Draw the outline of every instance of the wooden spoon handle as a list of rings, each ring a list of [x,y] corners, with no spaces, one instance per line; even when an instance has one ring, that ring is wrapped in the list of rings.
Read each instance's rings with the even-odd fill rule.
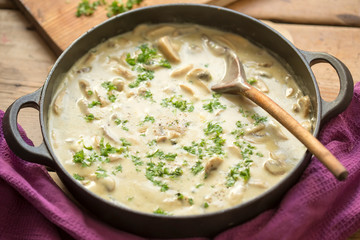
[[[276,103],[271,99],[261,92],[255,88],[251,86],[250,88],[244,90],[242,93],[243,94],[265,110],[284,126],[286,128],[306,146],[310,152],[314,154],[323,165],[328,168],[331,173],[339,180],[344,180],[348,177],[348,172],[345,168],[333,154],[319,141],[309,132],[304,128],[289,114]]]

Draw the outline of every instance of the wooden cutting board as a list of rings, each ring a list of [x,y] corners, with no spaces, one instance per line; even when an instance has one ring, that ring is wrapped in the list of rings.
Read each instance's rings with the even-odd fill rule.
[[[49,45],[55,52],[58,56],[65,49],[78,37],[91,28],[109,18],[106,16],[107,10],[105,6],[99,6],[92,16],[86,17],[85,16],[77,17],[75,15],[77,7],[81,0],[48,0],[44,1],[34,0],[13,0],[30,20],[38,31],[45,39]],[[220,6],[225,6],[235,1],[233,0],[144,0],[139,6],[135,6],[134,8],[169,3],[187,3],[210,4]],[[107,4],[111,4],[114,0],[106,0]],[[92,4],[95,0],[89,0]]]

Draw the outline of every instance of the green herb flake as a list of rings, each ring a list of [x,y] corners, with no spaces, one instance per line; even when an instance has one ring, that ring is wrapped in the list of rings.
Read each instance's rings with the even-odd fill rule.
[[[81,15],[88,16],[89,16],[93,14],[97,7],[97,6],[101,5],[105,5],[106,4],[105,0],[101,0],[91,3],[87,0],[83,0],[78,4],[76,13],[74,14],[78,17],[83,16]]]
[[[183,112],[192,112],[194,111],[194,107],[192,102],[182,99],[182,97],[181,95],[177,96],[175,95],[170,98],[168,98],[162,99],[162,101],[161,106],[166,107],[167,107],[171,106],[176,108]]]
[[[254,78],[248,78],[247,81],[250,85],[252,85],[256,84],[257,80]]]
[[[108,176],[107,171],[99,166],[95,172],[95,174],[98,179],[100,178],[104,178]]]
[[[108,143],[104,144],[104,139],[103,137],[100,141],[100,145],[99,143],[100,149],[100,155],[103,156],[107,157],[109,153],[110,154],[117,153],[121,153],[125,150],[122,148],[116,148],[111,146],[110,143]]]
[[[117,117],[114,121],[116,125],[120,126],[121,124],[121,128],[125,131],[129,131],[128,127],[126,125],[128,122],[128,120],[122,120],[118,118]]]
[[[87,105],[89,106],[87,107],[92,108],[98,105],[101,105],[101,102],[99,101],[93,101]]]
[[[194,166],[191,167],[191,172],[195,175],[196,175],[204,169],[204,166],[203,166],[201,161],[197,161],[194,165]]]
[[[112,172],[113,175],[115,175],[119,172],[122,172],[122,168],[123,170],[122,165],[117,165],[119,166],[116,166],[114,170]]]
[[[85,122],[90,122],[94,120],[95,120],[95,116],[91,113],[87,115],[83,118],[87,121]]]
[[[225,110],[227,108],[226,105],[221,104],[219,100],[219,99],[221,95],[222,94],[218,94],[214,93],[212,94],[213,98],[214,99],[208,100],[210,102],[206,104],[203,104],[203,109],[211,113],[213,113],[214,110],[219,109],[223,109]]]
[[[155,214],[164,215],[168,215],[168,213],[162,209],[160,208],[158,208],[152,212]]]
[[[76,180],[81,181],[85,179],[84,177],[79,175],[80,174],[75,173],[74,175],[73,173],[73,176]]]
[[[254,124],[255,126],[261,123],[263,123],[267,121],[267,117],[265,116],[260,116],[259,114],[255,113],[250,117],[255,121]]]
[[[208,122],[207,126],[204,130],[205,135],[209,135],[214,134],[218,135],[222,133],[223,131],[222,127],[217,123]]]
[[[108,91],[117,90],[117,87],[114,85],[109,81],[105,82],[104,82],[100,85]]]

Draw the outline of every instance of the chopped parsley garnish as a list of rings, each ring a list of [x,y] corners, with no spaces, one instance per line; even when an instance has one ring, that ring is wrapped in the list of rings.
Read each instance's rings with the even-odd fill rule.
[[[210,102],[206,104],[203,104],[203,109],[211,113],[215,110],[218,109],[226,109],[226,105],[222,105],[219,100],[221,94],[214,93],[212,94],[213,98],[214,99],[208,100]]]
[[[127,147],[127,146],[131,146],[131,143],[124,138],[120,138],[120,140],[122,144],[122,146]]]
[[[99,0],[92,3],[91,3],[87,0],[82,0],[78,5],[77,10],[75,15],[78,17],[83,16],[81,15],[88,16],[89,16],[93,14],[97,7],[97,6],[101,5],[105,5],[106,4],[105,0]]]
[[[159,179],[161,179],[166,176],[170,177],[171,178],[175,178],[180,176],[184,173],[183,172],[179,167],[175,169],[172,171],[168,168],[166,167],[166,163],[161,161],[157,163],[151,162],[147,163],[146,173],[145,175],[147,179],[151,181],[154,185],[161,187],[161,192],[166,192],[169,188],[167,184]]]
[[[201,161],[197,161],[194,166],[191,167],[191,172],[195,175],[196,175],[204,169],[204,166],[203,166]]]
[[[114,85],[109,81],[105,82],[104,82],[100,85],[108,91],[117,90],[116,86]]]
[[[108,98],[110,102],[115,102],[116,98],[117,97],[113,94],[108,94]]]
[[[181,193],[177,193],[174,195],[176,195],[178,200],[183,200],[184,199],[184,195]]]
[[[131,83],[129,85],[130,88],[134,88],[139,86],[141,82],[152,80],[154,77],[154,71],[145,68],[144,65],[158,65],[167,68],[171,68],[171,66],[169,62],[161,57],[162,56],[157,53],[157,49],[153,48],[149,48],[147,44],[143,44],[138,47],[141,51],[141,53],[134,57],[133,57],[128,53],[126,57],[126,62],[130,65],[138,72],[137,79]]]
[[[145,116],[144,120],[140,122],[139,126],[140,124],[140,126],[145,125],[143,124],[147,122],[154,123],[155,122],[155,118],[152,116],[149,115]]]
[[[253,85],[258,81],[254,78],[248,78],[247,81],[250,85]]]
[[[92,108],[98,105],[101,105],[101,102],[99,101],[93,101],[87,105],[89,106],[87,107]]]
[[[121,153],[125,150],[122,148],[116,148],[111,146],[110,143],[108,143],[104,144],[104,138],[102,138],[99,145],[100,149],[100,155],[103,156],[107,157],[109,153],[110,154],[117,153]]]
[[[174,161],[177,156],[177,154],[175,153],[168,153],[166,154],[162,151],[158,149],[153,153],[149,154],[148,153],[146,157],[148,158],[152,158],[156,157],[162,160],[164,159],[165,160],[170,161]]]
[[[244,124],[240,121],[237,121],[236,123],[237,129],[236,129],[230,133],[235,136],[235,139],[239,139],[240,137],[244,136],[245,132],[245,130],[243,128],[249,124]]]
[[[204,208],[208,208],[209,206],[210,205],[206,202],[204,202],[203,206]]]
[[[221,134],[223,131],[222,127],[217,123],[208,122],[207,126],[204,130],[205,135],[210,135],[215,133],[217,135]]]
[[[155,214],[164,215],[168,215],[168,213],[162,209],[160,208],[158,208],[152,212]]]
[[[107,171],[99,166],[95,172],[96,177],[99,178],[104,178],[108,176]]]
[[[129,130],[126,126],[126,125],[128,122],[128,120],[122,120],[118,118],[117,118],[114,120],[115,124],[120,125],[121,125],[121,128],[126,131],[130,131]]]
[[[152,80],[154,77],[154,71],[145,69],[146,68],[139,67],[137,68],[136,68],[138,73],[137,78],[137,79],[129,84],[129,87],[132,88],[138,87],[140,84],[140,83],[145,81]]]
[[[118,14],[128,11],[132,9],[134,5],[139,4],[144,0],[128,0],[124,5],[121,1],[113,0],[109,6],[106,0],[99,0],[92,3],[91,3],[87,0],[82,0],[78,5],[77,10],[75,15],[78,17],[82,16],[82,15],[86,16],[90,16],[94,13],[97,8],[97,6],[104,5],[108,5],[108,9],[107,17],[111,17]]]
[[[132,162],[133,162],[135,166],[142,166],[143,164],[143,162],[140,158],[140,157],[133,155],[131,155]]]
[[[162,99],[162,101],[161,106],[166,107],[167,107],[171,106],[176,108],[183,112],[192,112],[194,111],[194,107],[192,103],[187,101],[188,100],[183,100],[181,95],[177,96],[175,95],[170,98],[168,98]]]
[[[122,172],[122,165],[117,165],[119,166],[116,166],[114,170],[112,172],[113,175],[115,175],[119,172]]]
[[[144,92],[139,95],[145,99],[149,99],[151,102],[155,102],[153,98],[153,94],[148,90]]]
[[[254,146],[249,143],[245,141],[241,142],[234,142],[234,145],[238,146],[241,150],[241,153],[243,160],[230,169],[226,179],[226,186],[229,187],[233,186],[237,180],[242,179],[246,182],[250,179],[250,169],[251,163],[254,161],[250,158],[254,153],[255,146]]]
[[[88,122],[90,122],[94,120],[95,118],[95,116],[91,113],[87,115],[83,118]]]
[[[79,175],[80,174],[75,173],[74,175],[73,173],[73,177],[77,180],[81,181],[85,179],[84,177]]]
[[[255,113],[250,117],[254,120],[255,120],[254,124],[255,126],[261,123],[263,123],[267,121],[267,117],[265,116],[260,116],[259,114]]]

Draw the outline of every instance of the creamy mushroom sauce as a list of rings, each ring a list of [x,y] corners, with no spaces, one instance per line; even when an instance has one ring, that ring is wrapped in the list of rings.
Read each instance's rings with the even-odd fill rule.
[[[264,111],[243,97],[215,93],[210,90],[211,86],[221,81],[225,73],[224,47],[235,50],[244,66],[248,82],[269,96],[290,113],[311,132],[312,125],[310,100],[308,96],[304,96],[295,83],[292,75],[271,54],[240,36],[195,25],[141,25],[132,31],[112,38],[93,48],[68,71],[55,93],[49,117],[49,129],[52,147],[67,171],[86,188],[104,198],[123,206],[145,212],[174,215],[201,214],[231,207],[253,198],[275,185],[295,166],[305,153],[306,148],[275,120]]]

